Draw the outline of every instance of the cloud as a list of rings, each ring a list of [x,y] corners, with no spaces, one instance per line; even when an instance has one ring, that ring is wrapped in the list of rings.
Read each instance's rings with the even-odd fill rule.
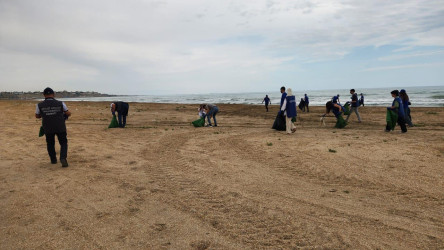
[[[275,73],[285,68],[297,69],[302,65],[344,59],[357,48],[366,47],[396,46],[398,55],[386,55],[378,57],[383,61],[400,60],[408,58],[434,56],[428,52],[418,52],[415,48],[429,46],[444,47],[444,6],[441,1],[422,1],[410,0],[395,2],[378,0],[296,1],[265,0],[259,1],[180,0],[160,1],[119,0],[97,1],[14,0],[16,1],[0,1],[0,75],[5,76],[0,84],[9,88],[22,84],[23,88],[30,88],[32,77],[36,83],[50,79],[63,83],[78,84],[84,82],[95,90],[111,92],[121,87],[122,82],[130,82],[130,88],[162,91],[162,86],[175,87],[182,90],[199,88],[212,81],[214,89],[224,91],[228,85],[235,91],[240,87],[247,90],[256,83],[265,85]],[[27,76],[25,81],[23,76],[10,72],[21,72]]]
[[[395,70],[413,68],[430,67],[434,67],[439,65],[441,64],[433,64],[427,63],[425,64],[418,64],[402,65],[388,66],[378,67],[368,68],[361,71],[364,72],[381,71],[390,70]]]

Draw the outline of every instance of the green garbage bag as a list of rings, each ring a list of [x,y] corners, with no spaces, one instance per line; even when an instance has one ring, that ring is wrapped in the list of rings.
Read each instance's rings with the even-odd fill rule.
[[[393,110],[387,109],[386,117],[387,125],[391,128],[389,129],[394,130],[395,127],[398,119],[398,114]]]
[[[343,106],[344,110],[344,115],[349,115],[350,113],[350,105],[351,104],[347,103]]]
[[[39,130],[39,137],[43,137],[41,136],[45,135],[44,128],[43,130],[43,126],[41,126]]]
[[[108,128],[115,128],[119,127],[119,125],[117,119],[115,115],[113,115],[113,117],[110,124],[109,124]]]
[[[335,125],[335,128],[344,128],[347,124],[347,123],[344,119],[340,113],[337,117],[337,121]]]
[[[192,123],[194,126],[195,127],[203,127],[205,124],[205,119],[202,117],[200,118],[199,119],[192,122]]]

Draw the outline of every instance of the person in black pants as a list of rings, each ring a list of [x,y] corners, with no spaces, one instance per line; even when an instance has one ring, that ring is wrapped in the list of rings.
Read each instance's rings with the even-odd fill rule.
[[[124,128],[126,125],[126,116],[128,115],[129,105],[128,103],[120,101],[116,102],[113,102],[111,105],[111,111],[114,116],[116,111],[117,111],[118,115],[118,119],[119,127]]]
[[[48,87],[43,92],[45,99],[44,101],[37,104],[35,115],[36,118],[42,118],[42,124],[46,138],[47,146],[47,150],[52,164],[56,164],[57,160],[55,148],[55,136],[57,136],[59,143],[61,147],[60,152],[60,162],[62,163],[62,167],[68,167],[67,156],[68,144],[66,128],[65,121],[71,114],[67,107],[65,103],[54,99],[54,91]]]
[[[406,133],[407,131],[405,119],[405,114],[402,101],[400,97],[399,96],[399,92],[398,90],[394,90],[390,92],[392,93],[391,94],[394,99],[391,106],[386,108],[389,110],[393,110],[398,115],[397,120],[398,125],[401,127],[401,131],[402,133]],[[389,124],[387,124],[385,131],[390,133],[391,128]]]

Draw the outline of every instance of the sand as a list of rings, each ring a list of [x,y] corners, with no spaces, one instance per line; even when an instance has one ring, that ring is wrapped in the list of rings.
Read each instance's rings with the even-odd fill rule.
[[[273,105],[266,113],[263,106],[235,105],[219,105],[218,128],[194,128],[189,123],[197,118],[197,105],[130,103],[127,129],[107,129],[110,119],[109,102],[66,102],[73,115],[67,123],[69,145],[68,168],[50,164],[44,137],[38,138],[40,123],[34,116],[36,101],[0,101],[0,139],[2,147],[0,154],[0,249],[98,249],[261,249],[321,248],[378,249],[444,249],[444,108],[412,108],[413,122],[419,125],[402,135],[398,126],[394,132],[385,133],[385,107],[360,107],[363,122],[359,124],[353,113],[346,129],[334,129],[335,117],[326,118],[326,126],[321,126],[319,115],[324,112],[324,107],[311,107],[311,113],[299,113],[296,133],[289,135],[271,129],[278,107]]]

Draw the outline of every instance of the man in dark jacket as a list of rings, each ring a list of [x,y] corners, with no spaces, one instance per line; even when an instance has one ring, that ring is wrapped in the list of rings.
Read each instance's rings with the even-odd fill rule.
[[[113,102],[111,105],[111,111],[114,116],[117,110],[118,116],[119,127],[124,128],[126,125],[126,116],[128,115],[129,105],[128,103],[120,101],[116,102]]]
[[[64,102],[59,101],[54,98],[54,91],[49,87],[44,90],[43,94],[46,99],[42,102],[38,103],[36,108],[35,115],[36,118],[42,118],[43,120],[42,124],[46,138],[47,146],[47,150],[52,164],[57,164],[57,159],[55,149],[55,136],[57,135],[58,140],[61,147],[60,152],[60,162],[62,163],[62,167],[68,167],[67,156],[68,145],[66,128],[65,121],[71,114]]]

